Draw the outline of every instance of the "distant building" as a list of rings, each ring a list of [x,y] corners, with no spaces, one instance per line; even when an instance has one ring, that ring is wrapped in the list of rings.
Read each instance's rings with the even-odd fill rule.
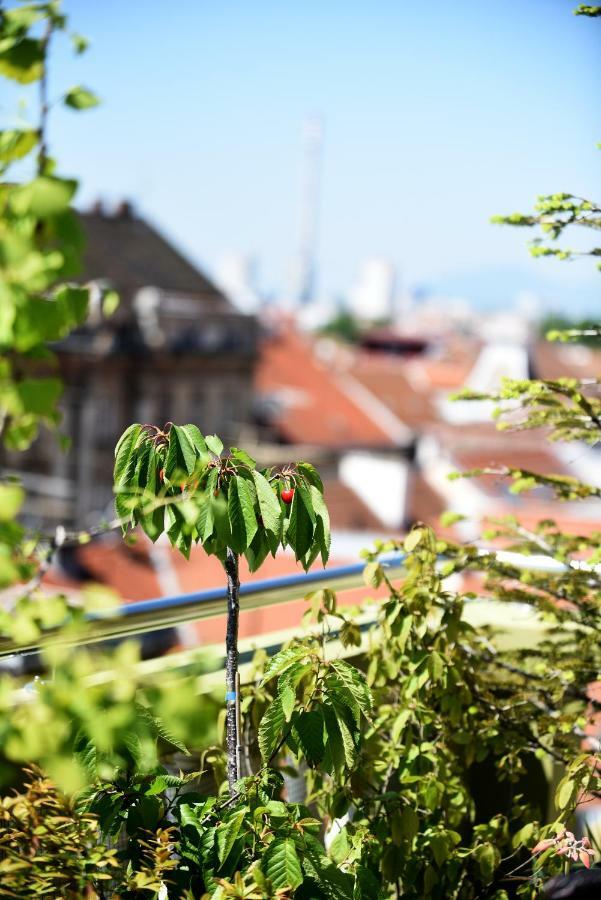
[[[228,253],[219,260],[215,273],[215,280],[219,287],[232,302],[239,311],[247,313],[256,313],[262,304],[262,300],[257,285],[257,263],[255,258],[247,254]]]
[[[350,294],[350,310],[357,318],[369,320],[389,320],[394,317],[395,311],[396,275],[395,267],[389,260],[374,258],[365,261],[361,266],[357,282]]]
[[[147,222],[134,214],[128,204],[122,204],[112,216],[98,207],[80,216],[87,242],[82,280],[116,288],[122,300],[115,314],[106,319],[99,304],[100,289],[87,323],[55,347],[64,384],[62,431],[72,440],[69,452],[61,452],[55,439],[40,438],[28,454],[4,458],[6,468],[17,467],[28,489],[28,516],[33,523],[83,525],[108,509],[112,498],[113,448],[118,437],[131,422],[194,422],[206,433],[216,432],[233,444],[252,415],[252,382],[257,350],[257,326],[255,318],[238,313],[222,293]]]

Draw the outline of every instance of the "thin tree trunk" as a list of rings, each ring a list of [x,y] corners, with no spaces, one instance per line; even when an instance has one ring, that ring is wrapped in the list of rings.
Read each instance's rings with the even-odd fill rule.
[[[230,796],[235,793],[234,785],[240,775],[239,768],[239,755],[240,737],[239,733],[238,658],[239,587],[238,555],[228,548],[224,565],[227,577],[227,617],[226,640],[226,736],[227,774]]]

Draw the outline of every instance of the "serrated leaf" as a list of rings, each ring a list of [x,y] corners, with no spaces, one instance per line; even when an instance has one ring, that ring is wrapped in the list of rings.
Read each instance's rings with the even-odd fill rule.
[[[207,452],[207,446],[204,437],[197,426],[193,424],[187,424],[179,427],[186,435],[199,456]]]
[[[286,678],[288,673],[286,673],[280,677],[278,684],[278,695],[280,699],[286,722],[289,722],[295,707],[296,701],[296,692],[290,681]]]
[[[207,435],[205,438],[205,442],[208,449],[216,456],[220,456],[223,450],[223,444],[217,435]]]
[[[371,692],[363,675],[355,668],[342,660],[332,660],[331,666],[353,696],[362,712],[367,716],[371,713],[373,706],[373,700]]]
[[[141,704],[136,704],[136,708],[139,714],[151,727],[155,735],[179,750],[186,755],[190,755],[190,752],[186,746],[168,730],[161,719],[153,716],[149,709]]]
[[[310,488],[310,493],[314,510],[317,518],[314,541],[319,544],[322,562],[325,567],[329,557],[331,542],[331,533],[329,513],[323,495],[317,487],[312,484]]]
[[[123,483],[123,477],[126,471],[127,466],[141,431],[141,424],[132,424],[123,434],[116,445],[115,452],[114,479],[114,484],[119,484]]]
[[[311,545],[314,531],[314,525],[306,508],[300,490],[295,490],[292,502],[289,520],[286,532],[286,542],[293,550],[297,560],[301,560],[307,553]]]
[[[231,456],[237,461],[235,462],[241,463],[247,466],[251,469],[254,469],[256,465],[256,461],[245,451],[236,447],[232,447],[230,450]]]
[[[209,475],[206,487],[205,497],[199,508],[197,528],[200,539],[203,543],[211,538],[214,530],[215,519],[214,518],[214,494],[216,489],[218,474],[216,469],[213,469]]]
[[[218,858],[220,865],[223,865],[235,842],[245,818],[247,810],[243,808],[231,818],[219,825],[216,830],[216,838]]]
[[[195,469],[198,457],[198,453],[195,447],[192,434],[188,433],[184,426],[178,426],[172,425],[169,435],[170,447],[172,436],[177,437],[177,451],[178,467],[180,467],[183,461],[183,466],[188,474],[192,474]]]
[[[279,502],[273,489],[265,477],[261,472],[254,470],[253,476],[260,512],[263,522],[263,527],[268,531],[275,535],[279,535],[281,523],[281,511]]]
[[[322,707],[327,738],[327,744],[333,768],[338,776],[342,775],[345,767],[345,749],[336,711],[330,704],[324,703]]]
[[[264,670],[263,677],[261,683],[262,686],[273,677],[285,671],[298,661],[308,656],[308,652],[307,648],[300,646],[293,646],[280,651],[270,658]]]
[[[349,727],[342,716],[338,716],[338,723],[343,745],[346,764],[349,769],[355,764],[357,757],[357,750],[353,736]]]
[[[296,490],[300,495],[306,510],[313,525],[316,523],[316,514],[314,509],[309,487],[301,480],[297,480]]]
[[[324,720],[320,707],[316,709],[300,713],[294,717],[294,733],[297,738],[300,747],[309,765],[316,766],[322,762],[325,750],[324,737]]]
[[[253,499],[248,486],[243,478],[235,476],[230,479],[228,487],[228,513],[232,535],[231,547],[238,553],[244,553],[250,545],[258,527],[253,504]]]
[[[297,465],[298,472],[303,475],[309,484],[309,485],[314,486],[322,496],[324,492],[324,488],[322,480],[317,470],[312,464],[305,461],[300,461]]]
[[[266,764],[270,759],[281,739],[281,735],[285,722],[285,717],[280,698],[276,696],[268,707],[261,720],[258,732],[258,741],[262,759]]]
[[[294,890],[302,883],[303,879],[300,862],[296,850],[295,844],[292,838],[276,838],[268,847],[263,858],[263,867],[267,876],[276,890],[287,888]]]

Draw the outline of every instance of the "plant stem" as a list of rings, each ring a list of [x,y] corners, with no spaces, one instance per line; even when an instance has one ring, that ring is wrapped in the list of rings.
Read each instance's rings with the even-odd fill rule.
[[[238,562],[238,555],[228,547],[224,564],[227,577],[227,616],[226,639],[226,735],[227,775],[230,795],[235,794],[235,784],[239,776],[239,753],[240,737],[239,733],[238,662],[239,585]]]
[[[42,72],[39,83],[39,92],[40,116],[38,130],[39,148],[37,164],[37,171],[38,175],[42,174],[45,168],[48,156],[47,139],[47,121],[49,109],[48,96],[47,67],[47,62],[50,40],[52,35],[53,27],[52,21],[49,19],[41,42],[43,55]]]

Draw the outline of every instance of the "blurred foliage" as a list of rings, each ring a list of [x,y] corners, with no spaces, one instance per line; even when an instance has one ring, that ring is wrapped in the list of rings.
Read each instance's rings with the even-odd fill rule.
[[[601,337],[601,329],[598,321],[590,318],[577,320],[554,314],[543,317],[540,328],[541,333],[549,340],[562,342],[580,344],[594,348],[599,348],[599,337]]]
[[[80,810],[74,801],[58,791],[50,781],[37,771],[26,771],[27,782],[22,791],[0,799],[0,881],[3,897],[28,898],[35,896],[63,897],[72,900],[84,897],[98,898],[100,894],[95,890],[89,891],[91,885],[110,881],[119,865],[116,859],[116,850],[104,847],[99,841],[99,822],[93,814]]]
[[[342,311],[335,316],[329,321],[318,329],[318,333],[325,337],[331,337],[339,339],[351,344],[357,344],[364,329],[359,321],[351,313]]]

